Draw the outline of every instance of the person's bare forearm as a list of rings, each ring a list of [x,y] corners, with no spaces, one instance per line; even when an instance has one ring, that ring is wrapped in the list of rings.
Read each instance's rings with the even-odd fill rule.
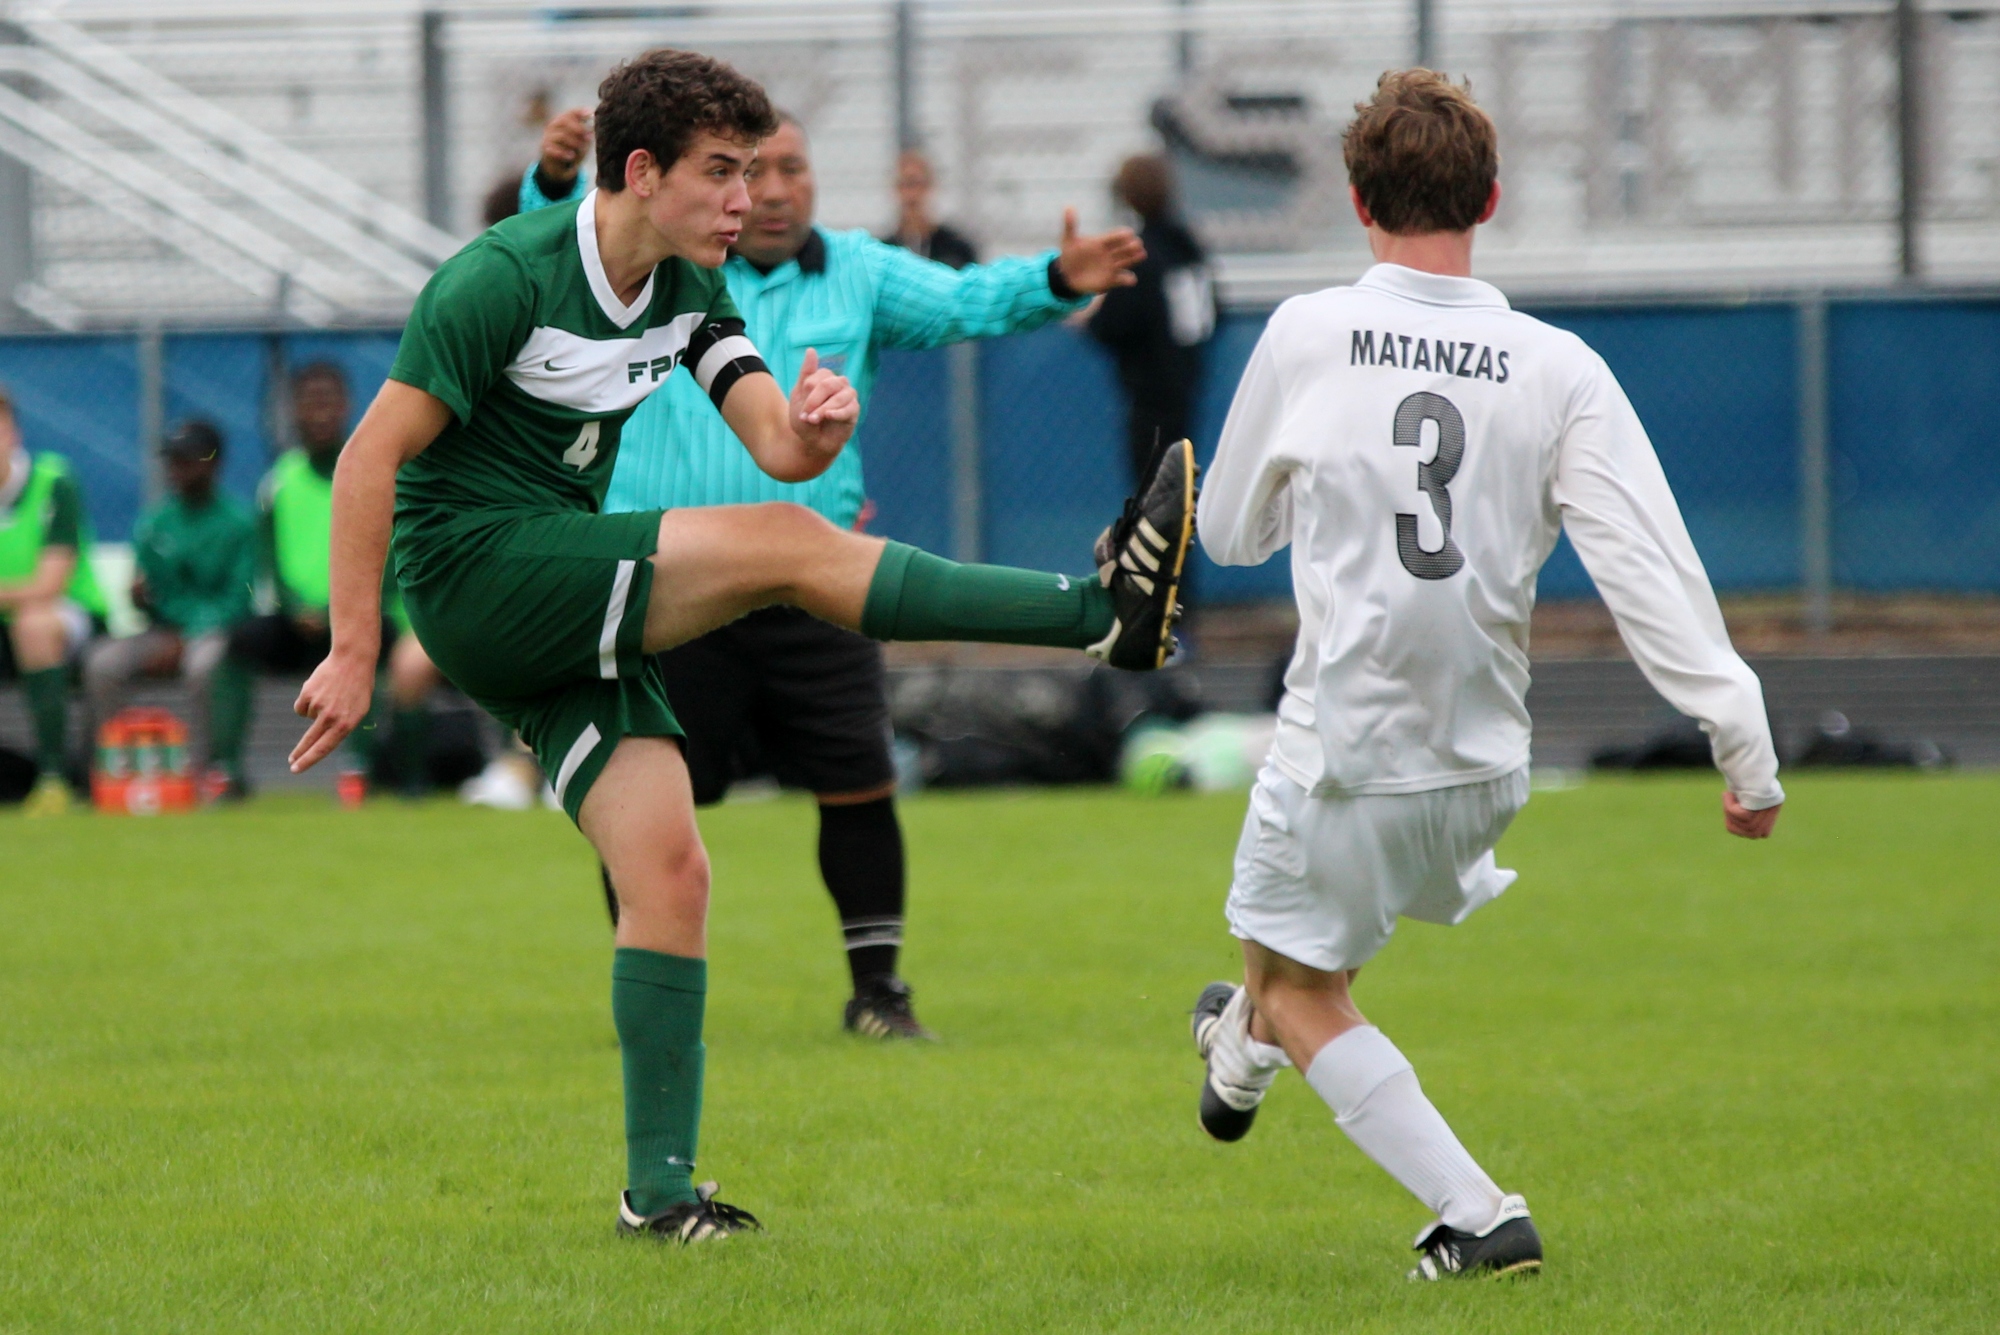
[[[386,437],[358,431],[340,458],[333,481],[329,614],[332,636],[332,656],[373,663],[379,655],[381,630],[380,590],[392,525],[395,479],[400,453]]]
[[[73,548],[47,548],[41,553],[34,573],[26,580],[0,584],[0,608],[16,608],[31,603],[47,601],[62,595],[75,572],[77,558]]]
[[[746,377],[730,392],[724,414],[762,472],[781,482],[801,482],[820,475],[832,460],[812,457],[793,429],[788,399],[773,378]]]
[[[722,415],[762,471],[780,482],[803,482],[825,473],[850,435],[859,414],[859,404],[847,380],[818,367],[816,352],[809,349],[798,384],[788,397],[767,373],[745,375],[731,388],[721,408]]]
[[[332,649],[303,686],[294,712],[313,721],[291,754],[292,772],[302,772],[326,757],[366,716],[372,696],[376,661],[380,650],[380,585],[391,532],[396,471],[424,450],[451,419],[445,404],[423,391],[393,380],[385,384],[345,448],[334,477],[330,578]]]

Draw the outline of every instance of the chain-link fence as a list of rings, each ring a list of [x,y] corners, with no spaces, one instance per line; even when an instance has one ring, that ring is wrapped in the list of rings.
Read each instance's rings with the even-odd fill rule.
[[[1211,449],[1236,376],[1273,301],[1360,272],[1366,249],[1343,201],[1338,126],[1384,67],[1411,63],[1420,44],[1472,84],[1501,127],[1506,201],[1480,242],[1480,267],[1527,307],[1576,330],[1610,359],[1648,422],[1717,585],[1730,590],[1943,589],[2000,590],[1999,308],[1979,294],[2000,283],[2000,12],[1863,5],[1435,5],[1422,32],[1416,4],[1185,0],[1092,4],[740,0],[723,6],[253,5],[244,0],[73,0],[53,10],[14,4],[0,35],[0,281],[33,320],[78,328],[166,327],[167,334],[0,346],[0,369],[45,440],[98,468],[99,527],[117,538],[145,489],[142,441],[184,412],[203,411],[259,447],[242,455],[248,477],[283,439],[268,401],[302,334],[175,334],[178,325],[375,325],[351,340],[361,381],[379,375],[409,278],[439,234],[469,232],[483,195],[530,164],[546,116],[590,101],[606,67],[653,44],[695,46],[738,62],[810,127],[825,225],[881,230],[892,220],[889,174],[898,143],[921,142],[939,166],[942,212],[993,254],[1046,246],[1066,204],[1095,226],[1115,219],[1105,182],[1124,154],[1163,148],[1175,161],[1190,217],[1216,252],[1230,314],[1212,347],[1196,435]],[[1124,488],[1118,395],[1105,358],[1072,330],[1054,329],[964,352],[889,357],[861,438],[879,530],[960,554],[1074,568]],[[1203,595],[1225,600],[1283,593],[1283,570],[1201,573]],[[1581,569],[1560,552],[1543,580],[1549,596],[1587,592]],[[165,201],[131,188],[139,167],[184,193]],[[301,200],[340,214],[340,231],[299,212]]]
[[[655,44],[687,45],[726,57],[764,81],[813,131],[826,224],[881,229],[892,217],[888,178],[900,139],[920,141],[938,163],[944,212],[991,252],[1046,245],[1066,204],[1097,224],[1114,216],[1105,183],[1123,155],[1164,145],[1177,162],[1191,216],[1222,260],[1227,296],[1264,302],[1352,274],[1364,251],[1344,201],[1338,127],[1383,68],[1412,63],[1421,40],[1441,68],[1467,76],[1502,128],[1506,202],[1481,244],[1487,272],[1518,290],[1557,294],[1846,285],[1895,280],[1905,267],[1950,282],[2000,280],[2000,14],[1988,4],[1896,8],[1883,3],[1635,6],[1599,3],[1302,3],[1297,0],[1110,0],[1085,6],[1038,0],[743,0],[716,6],[356,3],[270,7],[229,0],[73,0],[53,8],[14,3],[16,55],[46,50],[57,23],[406,211],[463,236],[476,226],[485,193],[533,159],[540,125],[553,110],[590,103],[611,63]],[[229,277],[189,254],[188,219],[163,232],[106,209],[100,175],[43,157],[33,174],[33,271],[45,312],[86,323],[135,318],[145,291],[163,320],[242,316],[264,308],[222,295]],[[179,181],[188,168],[107,104],[10,65],[0,84]],[[0,105],[0,155],[24,146]]]

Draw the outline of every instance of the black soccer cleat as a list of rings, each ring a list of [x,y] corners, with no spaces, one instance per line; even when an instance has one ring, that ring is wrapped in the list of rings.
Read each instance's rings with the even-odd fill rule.
[[[1178,598],[1195,524],[1197,467],[1191,442],[1183,439],[1158,448],[1135,494],[1127,500],[1119,518],[1099,536],[1093,548],[1102,584],[1112,593],[1115,620],[1108,635],[1084,651],[1117,668],[1149,671],[1163,666],[1178,647],[1172,630],[1182,613]]]
[[[1199,1103],[1199,1122],[1205,1132],[1218,1141],[1232,1143],[1243,1138],[1251,1128],[1262,1099],[1276,1073],[1258,1073],[1246,1083],[1242,1077],[1232,1078],[1231,1073],[1218,1073],[1213,1055],[1228,1011],[1242,989],[1228,982],[1213,982],[1203,989],[1192,1014],[1191,1027],[1197,1049],[1207,1065]]]
[[[621,1193],[617,1230],[623,1236],[644,1236],[685,1245],[726,1237],[735,1233],[763,1230],[760,1221],[749,1212],[716,1200],[717,1182],[706,1182],[697,1187],[699,1201],[679,1204],[657,1214],[642,1217],[632,1209],[629,1191]]]
[[[889,975],[863,982],[853,998],[846,1003],[842,1024],[846,1031],[874,1038],[935,1040],[936,1036],[917,1020],[913,1011],[913,989],[899,977]]]
[[[1543,1263],[1542,1245],[1523,1198],[1517,1195],[1504,1196],[1498,1221],[1481,1234],[1461,1232],[1437,1221],[1425,1228],[1412,1244],[1421,1254],[1417,1267],[1408,1273],[1411,1280],[1436,1281],[1447,1278],[1497,1278],[1538,1273]]]

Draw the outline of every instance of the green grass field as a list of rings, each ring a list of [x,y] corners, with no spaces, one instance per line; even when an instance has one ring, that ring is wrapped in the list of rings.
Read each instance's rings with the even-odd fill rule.
[[[1225,1148],[1199,1134],[1186,1012],[1201,984],[1234,969],[1219,910],[1242,799],[1064,793],[920,798],[904,808],[913,861],[913,931],[905,965],[939,1045],[879,1047],[838,1032],[844,977],[833,916],[812,868],[812,812],[794,801],[724,807],[703,820],[716,868],[703,1174],[767,1220],[769,1234],[685,1252],[612,1236],[623,1163],[607,935],[587,849],[560,817],[378,802],[359,815],[296,799],[179,820],[0,819],[0,1331],[1524,1331],[1972,1331],[2000,1325],[2000,778],[1798,778],[1778,840],[1758,847],[1722,836],[1713,781],[1604,782],[1536,797],[1501,850],[1523,879],[1461,929],[1408,924],[1359,984],[1359,1002],[1411,1055],[1435,1100],[1501,1184],[1527,1194],[1550,1252],[1546,1274],[1526,1284],[1417,1286],[1402,1279],[1423,1211],[1343,1139],[1302,1081],[1285,1076],[1248,1141]]]

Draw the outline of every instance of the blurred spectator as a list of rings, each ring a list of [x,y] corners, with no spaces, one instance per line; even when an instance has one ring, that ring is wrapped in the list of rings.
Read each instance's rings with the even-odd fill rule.
[[[518,178],[510,175],[500,180],[489,190],[482,203],[482,225],[489,227],[519,213],[519,194],[520,184]]]
[[[517,207],[519,212],[530,212],[551,202],[567,200],[577,193],[578,181],[592,141],[591,112],[582,108],[573,108],[550,119],[544,128],[539,156],[519,181]]]
[[[1120,167],[1112,186],[1115,197],[1139,216],[1146,257],[1134,270],[1138,283],[1109,291],[1087,320],[1088,331],[1114,354],[1128,406],[1127,443],[1134,478],[1140,477],[1157,441],[1172,441],[1192,435],[1192,419],[1205,347],[1213,333],[1217,315],[1211,275],[1204,248],[1177,215],[1170,165],[1162,155],[1129,157]]]
[[[31,454],[24,445],[10,396],[0,387],[0,627],[0,679],[18,676],[34,723],[38,777],[28,803],[29,815],[53,815],[67,810],[70,798],[65,778],[69,665],[105,625],[106,604],[90,561],[90,536],[79,489],[62,456],[46,452]]]
[[[349,429],[350,402],[344,373],[332,363],[318,362],[298,370],[293,381],[294,424],[301,447],[280,457],[259,488],[257,527],[259,576],[277,610],[242,621],[231,633],[225,667],[217,676],[212,749],[218,767],[242,783],[242,755],[251,713],[255,671],[303,675],[318,665],[330,650],[329,603],[332,478]],[[382,661],[390,667],[392,699],[396,709],[397,769],[407,788],[421,788],[427,723],[424,705],[441,678],[409,629],[391,567],[384,571]],[[338,779],[343,800],[355,802],[364,794],[375,754],[377,734],[373,715],[348,738],[347,761]]]
[[[511,176],[496,184],[485,200],[485,225],[491,226],[518,213],[532,210],[551,200],[567,199],[576,185],[591,141],[590,111],[577,107],[549,119],[544,127],[539,157],[521,177]]]
[[[977,251],[972,242],[957,230],[936,220],[931,206],[935,182],[933,170],[927,156],[918,149],[905,149],[898,156],[895,183],[899,214],[895,230],[881,239],[958,270],[978,262]]]
[[[248,510],[216,490],[225,441],[213,423],[193,419],[170,435],[160,449],[170,496],[141,515],[133,535],[136,574],[132,588],[133,605],[148,615],[150,627],[134,636],[97,641],[85,659],[84,678],[95,722],[107,721],[122,707],[129,683],[136,677],[182,677],[186,684],[191,759],[204,771],[203,792],[216,798],[241,789],[236,777],[213,765],[209,744],[212,682],[227,653],[229,629],[249,616],[256,570],[254,525]]]

